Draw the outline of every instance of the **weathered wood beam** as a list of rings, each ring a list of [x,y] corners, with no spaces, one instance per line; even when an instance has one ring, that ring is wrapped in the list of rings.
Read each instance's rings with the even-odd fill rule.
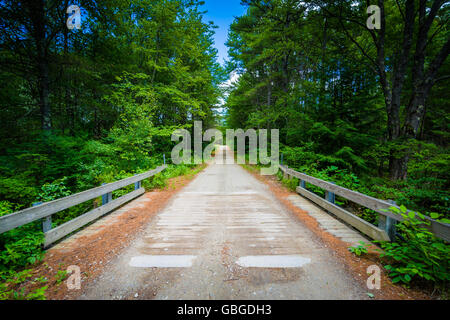
[[[67,235],[79,229],[89,223],[112,211],[118,207],[128,202],[145,193],[145,188],[140,188],[108,203],[102,206],[92,210],[55,228],[45,233],[45,237],[44,248],[48,247],[55,242],[61,239]]]
[[[398,221],[404,220],[402,216],[388,211],[384,211],[392,207],[400,208],[396,205],[392,204],[387,201],[371,197],[363,194],[334,184],[317,178],[312,177],[302,173],[295,171],[284,166],[280,166],[280,169],[287,175],[292,176],[316,186],[340,196],[365,207],[375,211],[382,215],[386,216]],[[425,217],[430,223],[430,231],[434,233],[436,237],[438,237],[450,243],[450,224],[441,223],[426,216]]]
[[[143,180],[155,175],[164,170],[167,166],[163,165],[151,171],[118,181],[111,183],[63,198],[49,202],[44,203],[38,206],[33,207],[0,217],[0,233],[2,233],[45,217],[90,200],[135,183]]]
[[[386,232],[364,220],[351,213],[336,205],[307,190],[297,186],[296,192],[317,204],[321,207],[328,211],[363,233],[364,234],[375,240],[384,241],[389,241],[390,239]]]

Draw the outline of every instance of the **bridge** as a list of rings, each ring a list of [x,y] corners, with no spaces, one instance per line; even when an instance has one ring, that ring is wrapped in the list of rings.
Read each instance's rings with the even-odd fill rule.
[[[336,254],[336,246],[330,245],[330,239],[347,247],[373,239],[389,241],[395,233],[395,224],[401,217],[383,210],[396,204],[367,196],[295,171],[285,166],[279,166],[286,177],[296,177],[301,181],[296,193],[280,195],[273,190],[274,182],[263,181],[237,164],[217,164],[212,162],[186,186],[171,198],[133,238],[115,257],[103,265],[98,277],[83,280],[83,287],[71,298],[84,299],[349,299],[369,299],[365,283],[367,275],[355,275]],[[149,201],[140,182],[166,169],[164,165],[151,171],[64,198],[32,207],[0,218],[0,232],[4,232],[33,221],[42,219],[46,245],[49,255],[64,252],[71,258],[72,252],[66,248],[77,246],[77,238],[81,235],[95,235],[100,226],[108,229],[108,221],[129,215],[131,210],[137,210],[145,216],[145,203]],[[51,215],[99,196],[103,198],[103,205],[56,228],[51,228]],[[380,213],[380,225],[374,226],[334,203],[338,195]],[[439,237],[449,240],[449,226],[432,220],[431,229]],[[134,184],[135,190],[117,199],[112,199],[112,191]],[[326,190],[325,200],[305,188],[309,183]],[[216,157],[223,157],[229,150],[224,146],[219,148]],[[323,239],[319,234],[326,234],[328,242]],[[90,246],[82,250],[93,250]]]

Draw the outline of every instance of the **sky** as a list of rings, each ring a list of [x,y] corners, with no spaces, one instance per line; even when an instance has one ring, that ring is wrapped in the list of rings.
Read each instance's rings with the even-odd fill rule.
[[[215,30],[215,34],[214,38],[215,42],[215,46],[218,50],[218,62],[224,65],[224,59],[228,59],[227,48],[225,45],[227,38],[229,27],[236,16],[240,16],[245,13],[246,9],[245,7],[240,5],[240,0],[205,0],[205,4],[200,7],[203,11],[208,11],[203,18],[203,22],[213,21],[216,26],[219,28]]]

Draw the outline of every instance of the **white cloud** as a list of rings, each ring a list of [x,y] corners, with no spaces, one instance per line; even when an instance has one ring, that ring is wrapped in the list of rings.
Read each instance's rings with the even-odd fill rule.
[[[241,75],[234,71],[230,74],[230,75],[229,79],[226,81],[220,84],[219,87],[224,90],[224,97],[226,98],[228,95],[229,94],[228,89],[238,82],[240,76]],[[218,105],[217,103],[216,106],[216,107],[220,108],[221,107],[225,104],[225,99],[220,97]]]
[[[240,76],[237,72],[233,71],[231,74],[229,79],[220,85],[221,87],[226,88],[227,88],[236,83],[237,83],[240,77]]]

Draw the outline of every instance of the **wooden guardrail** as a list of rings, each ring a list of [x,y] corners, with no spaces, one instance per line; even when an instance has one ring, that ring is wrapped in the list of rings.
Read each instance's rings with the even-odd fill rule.
[[[376,240],[388,240],[392,239],[395,231],[395,225],[396,221],[402,221],[404,217],[385,210],[391,207],[395,207],[399,208],[395,203],[371,197],[366,195],[337,185],[293,170],[284,165],[280,165],[280,169],[285,175],[295,177],[300,180],[300,186],[295,190],[300,194],[314,202],[328,211],[334,214],[363,233]],[[379,219],[379,226],[377,227],[338,206],[334,204],[334,195],[338,195],[367,208],[371,209],[380,214]],[[450,224],[441,223],[426,216],[424,217],[430,221],[430,230],[438,237],[446,241],[450,242]],[[326,191],[325,200],[305,188],[305,182],[312,184]]]
[[[45,236],[45,240],[44,247],[47,247],[70,233],[76,230],[131,200],[143,194],[146,191],[141,186],[142,181],[163,171],[168,166],[164,165],[153,170],[128,178],[75,194],[59,199],[41,204],[10,214],[0,217],[0,234],[10,230],[40,219],[44,219],[43,224],[43,229]],[[87,201],[97,198],[102,195],[102,206],[92,210],[53,229],[51,227],[51,215]],[[112,200],[112,192],[132,184],[135,184],[135,190],[117,199]]]

